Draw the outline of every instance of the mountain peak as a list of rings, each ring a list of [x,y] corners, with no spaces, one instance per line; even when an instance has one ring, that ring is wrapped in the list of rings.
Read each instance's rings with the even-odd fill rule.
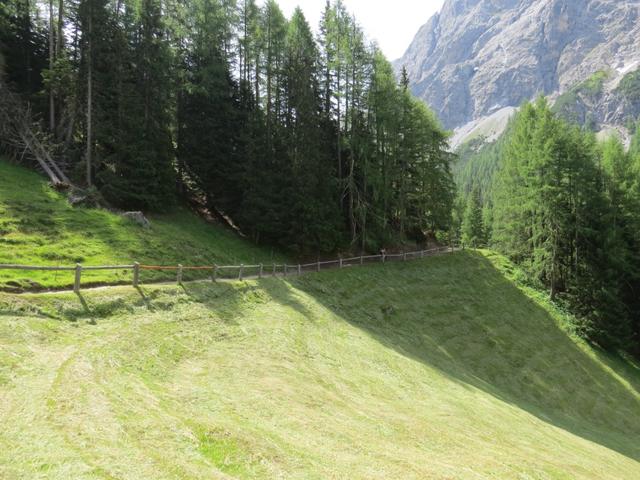
[[[425,100],[438,114],[447,128],[456,128],[507,107],[516,107],[540,94],[558,96],[598,71],[618,72],[640,59],[640,0],[447,0],[442,9],[421,28],[403,57],[395,63],[399,68],[406,65],[414,93]]]

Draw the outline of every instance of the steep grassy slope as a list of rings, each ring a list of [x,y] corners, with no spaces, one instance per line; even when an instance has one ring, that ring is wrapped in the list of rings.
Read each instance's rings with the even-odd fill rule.
[[[293,279],[217,285],[205,283],[175,287],[145,287],[139,292],[127,287],[92,291],[79,298],[67,293],[0,297],[0,479],[146,479],[259,478],[314,479],[640,479],[640,373],[636,367],[594,351],[565,333],[562,316],[532,292],[517,288],[508,277],[516,273],[500,257],[467,252],[417,261],[324,272]]]
[[[103,210],[71,207],[64,197],[50,188],[40,175],[0,160],[0,263],[57,266],[73,266],[78,262],[88,265],[113,265],[130,264],[136,261],[143,263],[174,265],[179,263],[201,265],[269,262],[275,257],[271,251],[257,248],[246,242],[240,242],[233,233],[205,222],[184,209],[178,209],[170,214],[149,216],[152,226],[149,231],[122,217]],[[70,286],[73,282],[73,273],[38,273],[0,270],[0,286],[29,286],[29,280],[46,287]],[[115,272],[85,272],[84,282],[130,281],[131,271]],[[158,278],[158,274],[145,272],[146,279]]]

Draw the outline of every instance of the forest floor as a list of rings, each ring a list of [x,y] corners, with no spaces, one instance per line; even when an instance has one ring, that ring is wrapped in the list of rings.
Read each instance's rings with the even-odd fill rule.
[[[322,272],[315,275],[224,283],[194,283],[178,286],[115,287],[76,294],[0,295],[0,479],[191,479],[214,478],[269,479],[640,479],[640,369],[634,364],[595,350],[570,334],[570,319],[547,302],[544,295],[518,284],[519,273],[505,259],[490,252],[459,252],[415,261]]]

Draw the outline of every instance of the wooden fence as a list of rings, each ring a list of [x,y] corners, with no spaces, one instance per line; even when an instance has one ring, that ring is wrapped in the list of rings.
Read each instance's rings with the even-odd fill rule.
[[[358,256],[327,261],[320,261],[304,264],[278,264],[236,265],[186,266],[182,265],[172,266],[164,266],[144,265],[136,262],[131,265],[101,266],[84,266],[80,264],[64,267],[33,266],[0,264],[0,270],[45,271],[62,271],[75,272],[74,285],[73,289],[76,293],[80,292],[83,272],[112,270],[113,271],[132,270],[132,287],[138,287],[141,282],[141,272],[146,271],[173,271],[176,275],[176,282],[181,285],[185,272],[191,271],[206,272],[210,274],[211,281],[227,281],[231,280],[258,279],[268,276],[277,277],[283,277],[321,271],[325,269],[338,269],[375,263],[385,263],[391,261],[406,261],[454,251],[455,247],[440,247],[427,250],[389,254],[385,253],[377,255]]]

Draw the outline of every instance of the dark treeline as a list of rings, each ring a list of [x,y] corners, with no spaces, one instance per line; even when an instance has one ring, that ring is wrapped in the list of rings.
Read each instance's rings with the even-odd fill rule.
[[[535,104],[526,104],[512,122],[502,140],[480,153],[479,157],[496,172],[489,177],[479,175],[476,182],[467,183],[466,210],[460,215],[462,238],[467,244],[475,246],[489,245],[508,255],[525,269],[533,281],[547,288],[552,298],[567,304],[580,320],[579,330],[585,336],[608,348],[626,348],[640,354],[640,127],[627,150],[615,136],[599,144],[593,133],[569,124],[555,116],[542,98]]]
[[[406,75],[398,83],[391,66],[376,47],[368,43],[356,21],[339,1],[327,4],[316,36],[299,9],[287,20],[274,0],[259,4],[252,0],[9,0],[0,6],[0,40],[5,56],[5,79],[31,106],[49,132],[73,177],[121,209],[166,210],[182,196],[201,199],[212,212],[231,221],[255,242],[276,244],[302,252],[327,252],[342,248],[374,250],[393,242],[425,241],[428,236],[449,230],[454,194],[446,135],[434,115],[408,92]]]

